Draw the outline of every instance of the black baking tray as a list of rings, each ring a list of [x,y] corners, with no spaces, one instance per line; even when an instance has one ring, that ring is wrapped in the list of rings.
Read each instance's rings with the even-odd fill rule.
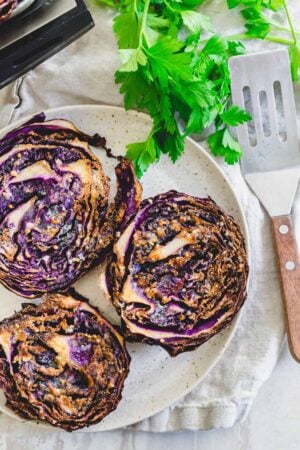
[[[20,39],[0,50],[0,89],[29,71],[74,41],[94,26],[92,17],[83,0],[76,0],[76,7],[59,17],[43,26],[32,33]]]

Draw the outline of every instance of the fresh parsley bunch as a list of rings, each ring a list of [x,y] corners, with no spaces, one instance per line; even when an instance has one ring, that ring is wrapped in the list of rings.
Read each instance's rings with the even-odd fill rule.
[[[214,155],[223,157],[227,163],[232,164],[238,162],[243,150],[232,134],[230,128],[248,121],[251,117],[245,111],[230,103],[230,76],[228,66],[228,57],[246,52],[241,40],[257,38],[288,45],[291,59],[291,67],[293,79],[298,81],[300,68],[300,47],[298,39],[300,33],[295,30],[288,8],[286,0],[226,0],[229,8],[239,7],[245,22],[245,33],[237,35],[224,37],[214,34],[210,18],[196,10],[205,0],[96,0],[101,3],[105,3],[117,9],[118,13],[114,20],[114,31],[117,39],[122,65],[115,75],[116,83],[121,85],[120,92],[124,94],[125,109],[133,108],[148,112],[154,123],[146,141],[128,144],[126,156],[134,162],[137,174],[141,176],[165,152],[174,163],[184,151],[184,138],[191,133],[200,133],[207,128],[213,130],[208,139],[209,147]],[[286,26],[280,20],[285,18]]]
[[[128,144],[126,156],[134,162],[137,175],[141,176],[151,164],[159,160],[162,153],[167,154],[174,163],[183,152],[185,137],[191,133],[199,133],[214,124],[213,132],[208,139],[209,146],[214,155],[222,156],[228,164],[232,164],[238,161],[243,150],[231,133],[230,127],[246,122],[251,118],[244,110],[230,104],[230,77],[227,63],[230,56],[244,53],[244,46],[239,42],[224,39],[213,33],[211,21],[208,17],[194,10],[204,1],[194,0],[121,0],[117,2],[105,0],[103,2],[117,8],[119,13],[114,20],[114,30],[118,43],[122,65],[115,75],[116,83],[121,85],[120,92],[124,94],[125,109],[137,109],[148,112],[154,123],[146,141]],[[211,38],[202,40],[203,33],[210,34]]]

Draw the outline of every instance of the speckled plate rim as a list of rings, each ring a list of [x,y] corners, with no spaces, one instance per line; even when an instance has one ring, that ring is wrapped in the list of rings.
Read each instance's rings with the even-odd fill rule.
[[[161,405],[138,420],[139,421],[147,419],[160,412],[180,400],[189,393],[204,380],[209,373],[216,365],[227,348],[233,337],[240,321],[244,308],[243,306],[227,329],[226,341],[223,344],[214,360],[206,368],[195,382],[190,384],[187,389],[179,394],[174,393],[174,397],[171,402]],[[245,239],[248,262],[250,269],[247,285],[247,290],[249,287],[249,283],[251,272],[251,254],[249,232],[245,214],[241,203],[236,194],[231,182],[226,174],[208,152],[198,143],[187,136],[186,141],[195,146],[202,155],[208,161],[224,180],[230,192],[236,203],[240,217],[239,221],[242,228]],[[60,112],[66,113],[75,110],[79,112],[95,108],[99,112],[104,111],[111,111],[112,115],[114,113],[134,114],[143,118],[149,120],[149,116],[147,114],[133,110],[127,111],[121,107],[108,105],[87,104],[83,105],[71,105],[43,110],[47,119],[47,114],[54,115],[59,115]],[[26,420],[22,419],[0,402],[0,411],[13,418],[19,421],[27,423],[31,425],[54,431],[63,430],[45,423]],[[0,139],[11,130],[21,125],[32,118],[36,114],[42,111],[38,111],[37,113],[31,114],[21,118],[8,125],[0,130]],[[110,426],[106,427],[104,426],[101,430],[95,429],[96,425],[76,431],[87,433],[91,432],[108,431],[120,428],[120,425],[114,427]],[[122,428],[132,425],[137,421],[128,420],[122,424]]]

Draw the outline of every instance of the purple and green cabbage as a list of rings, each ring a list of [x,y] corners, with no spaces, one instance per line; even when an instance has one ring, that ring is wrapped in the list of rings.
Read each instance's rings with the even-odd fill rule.
[[[104,172],[101,163],[90,149],[89,144],[104,147],[106,140],[98,135],[90,136],[80,131],[70,121],[59,119],[45,121],[45,115],[41,113],[19,128],[13,130],[0,140],[0,281],[9,289],[24,297],[33,298],[48,292],[64,291],[90,268],[103,262],[110,250],[117,231],[122,230],[139,207],[141,198],[141,187],[135,176],[131,162],[120,157],[116,168],[117,192],[114,202],[109,204],[109,179]]]
[[[246,298],[248,267],[245,243],[240,227],[233,217],[227,214],[210,198],[201,199],[174,191],[171,191],[143,201],[139,211],[114,245],[113,252],[103,280],[104,288],[120,315],[122,322],[122,330],[128,339],[162,346],[173,356],[185,351],[194,349],[230,324]]]
[[[25,304],[20,312],[0,323],[0,388],[4,391],[8,407],[22,418],[47,422],[68,431],[76,430],[99,422],[116,408],[121,399],[124,382],[129,372],[130,358],[126,349],[124,339],[114,327],[93,307],[84,299],[74,293],[65,295],[57,294],[47,294],[39,305]]]

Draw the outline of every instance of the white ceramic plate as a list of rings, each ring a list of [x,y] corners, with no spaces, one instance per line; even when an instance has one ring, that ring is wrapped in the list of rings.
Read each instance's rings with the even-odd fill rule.
[[[131,369],[126,381],[122,399],[117,409],[105,418],[102,422],[85,430],[87,431],[98,431],[109,430],[129,425],[146,418],[162,410],[185,395],[206,376],[221,356],[232,337],[240,316],[240,312],[232,325],[194,351],[172,358],[160,347],[141,344],[127,344],[132,358]],[[143,177],[144,198],[172,189],[198,196],[210,196],[229,213],[233,215],[240,223],[245,235],[249,252],[249,242],[246,223],[241,206],[228,180],[212,158],[200,146],[190,139],[187,138],[185,152],[175,166],[167,157],[162,157],[161,161],[150,169]],[[46,118],[66,118],[72,121],[82,130],[92,134],[96,132],[106,137],[109,146],[118,154],[123,153],[127,143],[144,140],[150,127],[151,122],[148,116],[132,111],[126,112],[121,108],[106,106],[75,106],[46,111]],[[98,307],[103,314],[114,323],[118,323],[119,319],[113,307],[104,298],[97,284],[100,269],[94,269],[75,284],[76,289]],[[20,308],[23,299],[0,286],[0,319],[10,316]],[[113,160],[105,158],[103,150],[94,149],[95,153],[102,161],[108,174],[114,180]],[[5,407],[4,393],[0,397],[0,410],[17,418],[11,410]],[[0,138],[10,129],[28,120],[24,119],[1,131]]]
[[[33,4],[35,0],[22,0],[17,6],[14,10],[10,17],[10,19],[14,17],[15,17],[23,12]]]

